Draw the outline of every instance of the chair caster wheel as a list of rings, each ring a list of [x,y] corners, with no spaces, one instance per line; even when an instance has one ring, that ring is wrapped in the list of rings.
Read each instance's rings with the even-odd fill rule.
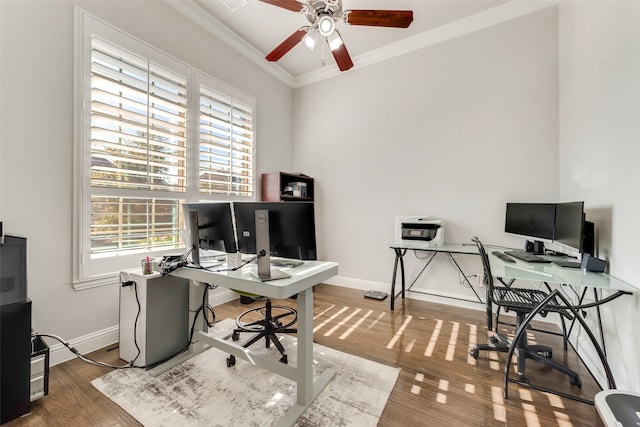
[[[239,332],[235,331],[232,334],[232,340],[234,341],[238,341],[240,336]]]
[[[573,385],[579,388],[581,388],[582,384],[581,378],[578,376],[571,378],[571,385]]]
[[[287,355],[283,355],[280,359],[279,361],[282,363],[287,364],[288,364],[288,359]]]
[[[231,355],[226,359],[227,368],[228,367],[230,367],[235,366],[236,362],[236,360],[235,356]]]
[[[479,349],[477,348],[471,348],[473,349],[469,350],[469,355],[473,357],[474,359],[478,359],[479,355]]]

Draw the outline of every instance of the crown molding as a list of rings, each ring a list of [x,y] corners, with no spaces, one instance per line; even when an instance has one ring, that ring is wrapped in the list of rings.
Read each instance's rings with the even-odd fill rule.
[[[267,72],[275,77],[290,87],[294,87],[294,77],[277,64],[271,63],[265,60],[263,53],[258,50],[207,11],[192,0],[164,0],[166,3],[213,35]]]
[[[354,67],[347,72],[364,68],[377,63],[480,30],[545,9],[556,6],[560,0],[513,0],[498,6],[416,35],[357,56],[353,58]],[[342,74],[337,68],[333,67],[324,68],[295,77],[290,74],[277,64],[266,61],[263,54],[216,18],[192,0],[165,0],[165,2],[201,26],[210,33],[291,88],[295,89],[324,80],[338,76]]]

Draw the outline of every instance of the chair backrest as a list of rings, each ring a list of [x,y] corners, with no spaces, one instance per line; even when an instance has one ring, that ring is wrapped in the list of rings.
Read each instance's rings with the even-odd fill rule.
[[[484,275],[483,282],[487,288],[490,292],[492,294],[494,284],[489,260],[488,255],[483,245],[477,236],[470,239],[475,243],[478,249],[483,267]]]

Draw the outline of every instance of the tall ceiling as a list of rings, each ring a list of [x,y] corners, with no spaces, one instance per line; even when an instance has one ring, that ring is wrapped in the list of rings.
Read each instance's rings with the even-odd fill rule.
[[[301,42],[274,64],[263,58],[284,40],[301,27],[310,25],[304,14],[292,11],[257,0],[164,0],[169,4],[199,24],[292,87],[296,87],[336,75],[339,71],[332,54],[325,43],[319,43],[312,52]],[[407,29],[379,27],[353,26],[340,21],[336,25],[353,61],[355,69],[428,45],[541,9],[555,3],[546,1],[490,0],[343,0],[343,9],[413,10],[413,21]]]

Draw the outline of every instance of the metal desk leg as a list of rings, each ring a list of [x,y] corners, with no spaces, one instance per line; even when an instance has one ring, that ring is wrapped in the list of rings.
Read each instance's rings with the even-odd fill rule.
[[[312,288],[309,288],[298,294],[297,300],[298,316],[297,353],[296,384],[297,384],[297,401],[285,414],[283,418],[277,424],[278,427],[289,426],[294,426],[296,422],[304,413],[322,391],[329,383],[335,375],[335,371],[329,368],[319,376],[314,383],[313,378],[313,295]]]
[[[390,309],[394,311],[394,303],[397,296],[395,292],[395,287],[397,272],[398,263],[400,264],[401,276],[401,292],[402,298],[405,298],[405,277],[403,257],[406,252],[406,249],[394,248],[395,256],[393,272],[392,276],[391,289]]]
[[[526,318],[519,326],[516,331],[513,340],[506,358],[503,388],[503,398],[508,399],[508,388],[510,365],[516,346],[517,341],[521,338],[526,331],[528,325],[539,312],[542,311],[547,304],[556,297],[560,299],[565,306],[580,323],[584,329],[597,352],[606,374],[608,383],[609,389],[615,389],[616,387],[612,372],[603,351],[598,343],[596,338],[584,320],[579,314],[576,308],[570,304],[566,297],[556,289],[547,296]],[[529,384],[523,384],[535,389],[555,394],[563,397],[590,404],[594,402],[582,398],[542,387]]]

